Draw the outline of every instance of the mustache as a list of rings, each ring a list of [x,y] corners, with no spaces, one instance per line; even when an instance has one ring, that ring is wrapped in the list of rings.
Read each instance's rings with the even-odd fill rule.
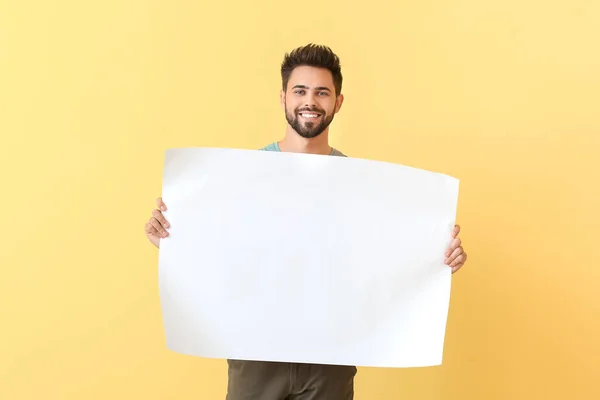
[[[317,108],[301,108],[303,109],[298,109],[297,108],[296,113],[307,112],[317,112],[321,114],[325,114],[326,113],[322,110]]]

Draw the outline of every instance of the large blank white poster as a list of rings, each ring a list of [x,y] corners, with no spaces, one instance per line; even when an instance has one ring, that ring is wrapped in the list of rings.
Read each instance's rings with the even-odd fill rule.
[[[171,225],[170,236],[161,240],[159,262],[159,285],[167,347],[178,353],[210,358],[316,363],[363,366],[396,367],[432,366],[441,364],[450,294],[451,269],[443,263],[454,223],[458,196],[458,179],[445,175],[389,163],[343,157],[216,148],[169,149],[166,154],[162,195],[168,209],[164,214]]]

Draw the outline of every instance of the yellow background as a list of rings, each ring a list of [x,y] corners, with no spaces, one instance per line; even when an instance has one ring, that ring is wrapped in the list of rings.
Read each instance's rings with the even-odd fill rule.
[[[182,356],[165,349],[157,285],[157,252],[145,238],[143,227],[160,193],[164,149],[179,146],[213,146],[255,149],[282,137],[286,122],[279,106],[279,65],[285,51],[310,42],[328,44],[342,57],[346,102],[332,125],[331,143],[351,156],[391,161],[447,173],[462,179],[458,215],[469,263],[454,277],[444,359],[442,367],[403,370],[360,368],[356,384],[357,399],[600,399],[599,205],[600,103],[600,4],[597,0],[411,1],[390,2],[306,1],[34,1],[2,0],[0,4],[0,213],[0,399],[224,399],[226,383],[226,362]]]

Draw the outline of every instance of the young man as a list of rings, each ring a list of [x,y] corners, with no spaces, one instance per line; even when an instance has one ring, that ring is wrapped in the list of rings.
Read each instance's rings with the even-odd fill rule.
[[[282,80],[281,103],[288,124],[283,139],[278,142],[274,142],[260,150],[307,153],[336,156],[346,156],[338,150],[330,146],[328,138],[329,126],[342,105],[344,97],[341,93],[342,85],[342,77],[339,59],[328,47],[311,44],[294,50],[285,56],[281,69]],[[355,367],[342,366],[234,360],[229,360],[229,376],[227,400],[351,400],[354,396],[354,378],[357,371]],[[167,237],[169,225],[162,213],[167,208],[160,197],[150,220],[145,226],[146,234],[151,243],[159,248],[161,238]],[[460,229],[457,224],[452,234],[453,240],[446,254],[447,263],[454,273],[465,264],[467,256],[462,247],[458,234]]]

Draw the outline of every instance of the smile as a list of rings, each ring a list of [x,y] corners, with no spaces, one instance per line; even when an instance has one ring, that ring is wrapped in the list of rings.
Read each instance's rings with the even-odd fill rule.
[[[300,116],[307,119],[314,119],[320,117],[320,114],[312,113],[300,113]]]

